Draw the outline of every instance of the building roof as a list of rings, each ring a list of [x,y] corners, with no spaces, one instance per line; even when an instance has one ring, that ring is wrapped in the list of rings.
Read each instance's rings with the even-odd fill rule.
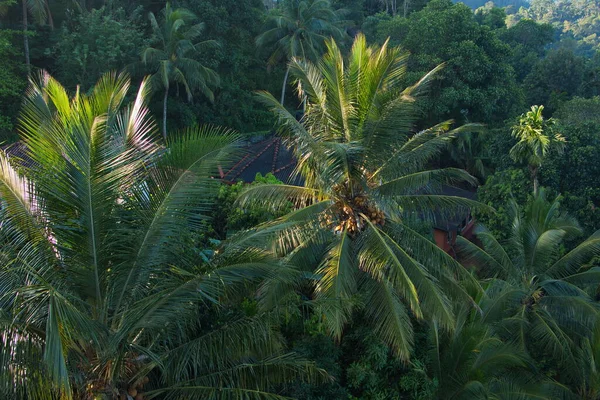
[[[472,210],[468,207],[461,207],[451,212],[445,212],[441,210],[438,210],[433,213],[434,228],[446,231],[456,231],[470,215]],[[476,200],[477,196],[476,191],[467,190],[453,186],[443,185],[439,194],[443,195],[464,198],[470,200]]]
[[[252,139],[247,142],[243,157],[231,168],[223,172],[222,177],[225,181],[234,182],[240,180],[246,182],[250,182],[254,181],[256,174],[260,172],[263,176],[268,173],[272,173],[280,180],[284,182],[289,182],[296,163],[292,153],[282,142],[281,138],[271,134]],[[298,183],[296,178],[290,183]]]

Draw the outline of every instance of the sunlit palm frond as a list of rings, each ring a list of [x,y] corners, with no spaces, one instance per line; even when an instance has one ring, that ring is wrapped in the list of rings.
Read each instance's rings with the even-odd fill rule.
[[[236,149],[237,135],[230,131],[211,127],[196,127],[186,131],[180,136],[171,139],[169,149],[156,161],[157,167],[145,182],[129,189],[129,196],[125,200],[125,205],[135,211],[134,216],[117,232],[120,236],[119,252],[125,259],[119,260],[112,273],[115,284],[115,301],[114,306],[118,309],[122,304],[124,295],[135,295],[137,285],[144,285],[152,269],[165,263],[172,254],[173,244],[177,241],[178,233],[190,226],[199,227],[206,219],[218,188],[218,182],[210,176],[218,173],[218,166],[230,161]],[[128,260],[135,260],[132,266]]]

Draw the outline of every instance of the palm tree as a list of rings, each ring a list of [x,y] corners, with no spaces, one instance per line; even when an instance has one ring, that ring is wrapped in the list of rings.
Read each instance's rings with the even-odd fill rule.
[[[442,331],[436,323],[431,324],[429,336],[430,349],[428,359],[432,378],[437,381],[436,399],[466,399],[550,399],[563,398],[569,394],[568,390],[552,381],[541,377],[539,373],[534,369],[532,360],[514,344],[504,342],[495,334],[489,326],[481,321],[478,313],[462,306],[457,313],[457,322],[456,329],[450,333]]]
[[[592,336],[589,338],[585,338],[579,350],[578,357],[580,361],[577,366],[579,370],[577,374],[572,374],[578,379],[574,382],[580,399],[589,400],[599,399],[600,395],[600,324],[597,324]]]
[[[206,263],[195,263],[188,249],[178,250],[182,236],[206,232],[206,221],[218,189],[218,182],[210,177],[237,147],[237,136],[229,131],[212,127],[192,128],[168,141],[168,150],[155,143],[156,128],[146,106],[148,82],[144,79],[132,105],[124,103],[131,82],[125,75],[105,75],[88,96],[78,93],[71,99],[63,87],[46,74],[28,90],[21,119],[22,140],[29,159],[25,166],[15,167],[15,160],[0,152],[0,261],[0,392],[7,398],[64,399],[124,398],[126,392],[137,399],[150,398],[160,394],[190,398],[279,398],[262,391],[300,374],[321,374],[313,365],[282,351],[281,339],[272,330],[268,319],[242,317],[199,325],[206,313],[215,313],[217,300],[226,300],[229,293],[271,273],[274,265],[266,253],[253,248],[225,247]]]
[[[22,0],[22,12],[23,34],[25,59],[27,71],[30,72],[30,60],[29,37],[28,29],[29,25],[28,20],[28,14],[32,13],[38,23],[45,23],[47,20],[52,30],[54,26],[52,15],[50,11],[49,5],[47,0]]]
[[[274,10],[268,18],[265,32],[256,38],[256,45],[260,48],[272,51],[268,61],[268,65],[273,65],[283,60],[287,63],[294,58],[298,58],[316,61],[323,54],[326,38],[333,37],[340,40],[346,33],[337,25],[340,20],[341,12],[333,10],[328,0],[284,0],[279,7]],[[290,69],[287,67],[282,87],[280,103],[283,105]]]
[[[411,220],[458,207],[471,206],[473,201],[437,194],[442,183],[465,182],[475,183],[475,179],[464,171],[452,168],[432,170],[426,168],[429,161],[446,149],[448,142],[463,130],[475,129],[472,125],[451,130],[449,121],[415,134],[410,130],[415,119],[414,101],[437,70],[432,71],[414,85],[406,87],[402,85],[408,56],[398,48],[367,46],[364,35],[358,35],[346,60],[333,40],[327,42],[328,52],[317,66],[305,60],[294,59],[290,65],[292,75],[298,80],[303,91],[299,95],[307,98],[304,120],[300,123],[271,94],[263,93],[259,96],[279,118],[279,132],[288,140],[298,161],[296,172],[305,182],[305,186],[283,185],[266,185],[249,188],[242,196],[241,203],[256,201],[275,207],[295,204],[296,210],[262,229],[266,234],[277,232],[276,251],[288,256],[288,262],[310,268],[316,264],[315,296],[330,331],[339,338],[353,310],[363,310],[379,335],[403,358],[409,358],[412,344],[410,313],[417,318],[427,317],[437,320],[443,328],[450,328],[455,324],[448,296],[466,296],[455,280],[466,278],[463,269],[449,256],[411,227]]]
[[[153,77],[153,85],[164,88],[163,107],[163,136],[166,141],[167,127],[167,104],[169,91],[171,83],[183,86],[188,98],[188,102],[192,100],[194,91],[198,90],[213,103],[214,97],[213,88],[219,85],[219,76],[215,71],[205,66],[198,58],[202,49],[218,44],[214,40],[198,41],[205,27],[204,23],[197,23],[198,19],[193,13],[188,10],[181,8],[173,10],[168,2],[162,12],[163,22],[159,24],[154,14],[150,12],[149,16],[156,41],[155,47],[146,48],[142,54],[142,62],[155,70]]]
[[[386,12],[391,14],[395,16],[397,12],[397,1],[395,0],[381,0],[379,1],[385,5]],[[405,9],[404,17],[406,17],[406,11]],[[406,0],[405,2],[405,8],[407,7]]]
[[[585,338],[591,338],[598,320],[600,310],[596,302],[584,289],[590,285],[596,285],[600,277],[600,268],[587,266],[585,262],[600,254],[600,231],[592,235],[566,254],[563,249],[565,239],[581,233],[581,229],[575,220],[559,212],[559,198],[547,202],[543,188],[523,212],[513,203],[512,208],[513,226],[508,241],[501,243],[483,227],[476,227],[476,236],[480,243],[480,247],[460,237],[456,240],[465,262],[477,266],[481,277],[487,279],[487,299],[480,303],[483,313],[482,324],[492,323],[501,336],[514,341],[524,350],[528,350],[533,355],[547,354],[562,362],[569,374],[576,373],[578,362],[577,349]]]
[[[545,120],[542,114],[544,107],[535,105],[530,109],[532,110],[520,116],[518,124],[512,127],[512,135],[519,141],[511,148],[510,153],[511,157],[516,161],[525,162],[528,164],[534,189],[534,194],[538,193],[538,172],[547,153],[552,150],[556,150],[562,152],[564,148],[565,140],[559,133],[553,131],[553,127],[556,122],[552,118]]]

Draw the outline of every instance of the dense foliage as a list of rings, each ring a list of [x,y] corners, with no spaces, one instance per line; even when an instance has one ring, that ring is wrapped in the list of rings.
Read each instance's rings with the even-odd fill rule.
[[[169,2],[110,0],[0,0],[0,399],[146,400],[151,399],[466,399],[600,399],[600,8],[597,0],[181,0]],[[276,171],[260,170],[253,182],[220,182],[223,172],[248,157],[246,144],[264,134],[279,135],[297,164],[288,183]],[[471,213],[477,221],[472,225],[453,223]],[[476,202],[451,190],[477,192]]]

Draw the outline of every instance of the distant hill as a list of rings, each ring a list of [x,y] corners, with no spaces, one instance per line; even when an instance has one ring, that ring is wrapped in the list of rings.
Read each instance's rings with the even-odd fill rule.
[[[496,6],[501,7],[513,6],[516,11],[522,6],[528,7],[529,3],[527,0],[494,0],[493,2]],[[491,0],[452,0],[455,2],[461,2],[465,4],[473,9],[476,9],[484,5]]]

